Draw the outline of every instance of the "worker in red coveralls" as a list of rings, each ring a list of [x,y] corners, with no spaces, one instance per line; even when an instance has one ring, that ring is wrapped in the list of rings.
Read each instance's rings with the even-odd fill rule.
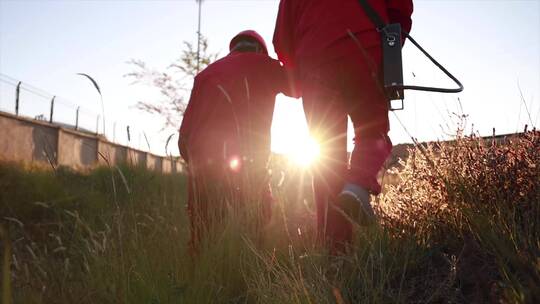
[[[179,146],[182,157],[187,161],[189,172],[188,211],[191,224],[191,248],[196,251],[201,239],[201,235],[220,219],[230,207],[236,208],[243,203],[260,203],[258,211],[262,223],[268,222],[271,212],[272,196],[269,184],[269,176],[267,167],[270,154],[271,125],[276,95],[281,92],[291,96],[297,95],[290,88],[287,75],[278,61],[269,57],[266,45],[262,37],[254,31],[244,31],[235,36],[230,43],[230,54],[210,65],[196,76],[190,99],[185,112],[180,130]]]
[[[321,158],[314,174],[314,191],[317,208],[318,231],[322,239],[328,242],[332,250],[342,251],[352,239],[352,225],[341,210],[361,224],[373,223],[374,215],[370,200],[370,194],[380,194],[381,188],[377,180],[377,175],[391,151],[392,146],[389,136],[388,103],[382,88],[382,52],[379,33],[369,17],[364,11],[358,0],[281,0],[273,42],[278,56],[284,67],[294,71],[295,78],[302,88],[304,110],[312,136],[320,142]],[[369,3],[385,22],[400,23],[404,31],[409,32],[411,28],[412,0],[368,0]],[[355,130],[354,147],[349,164],[347,160],[347,115],[351,118]]]

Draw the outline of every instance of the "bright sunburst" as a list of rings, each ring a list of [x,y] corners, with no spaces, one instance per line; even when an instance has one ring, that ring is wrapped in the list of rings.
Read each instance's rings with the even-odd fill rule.
[[[306,168],[310,166],[318,160],[320,154],[320,150],[319,146],[313,138],[309,137],[304,142],[300,142],[288,152],[287,156],[291,160],[296,164],[302,167]]]
[[[281,95],[277,97],[272,128],[272,148],[273,152],[285,155],[294,164],[306,168],[313,164],[319,158],[320,150],[316,141],[310,136],[303,111],[301,102]]]

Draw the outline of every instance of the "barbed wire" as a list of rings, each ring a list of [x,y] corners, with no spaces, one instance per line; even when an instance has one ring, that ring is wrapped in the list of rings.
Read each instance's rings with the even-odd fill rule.
[[[15,106],[15,114],[18,115],[20,111],[21,115],[30,117],[39,120],[52,122],[56,124],[69,126],[75,129],[105,136],[110,135],[109,140],[114,143],[124,145],[141,150],[166,155],[170,155],[171,148],[167,144],[171,138],[160,138],[162,134],[159,132],[154,136],[148,136],[149,133],[135,124],[120,120],[109,121],[107,124],[109,126],[107,134],[99,133],[104,131],[99,128],[99,123],[103,118],[99,113],[77,104],[67,99],[51,93],[2,73],[0,73],[0,84],[5,84],[13,87],[14,101],[24,104],[29,102],[27,98],[21,98],[21,92],[29,93],[39,98],[31,98],[30,103],[34,103],[39,102],[41,105],[46,104],[52,108],[50,113],[43,113],[43,108],[39,106],[41,110],[32,109],[35,113],[29,114],[32,110],[20,110],[19,105]],[[52,120],[51,114],[56,119]],[[0,91],[5,94],[5,90]],[[169,133],[165,135],[171,137]],[[20,89],[17,93],[17,87]],[[60,113],[56,112],[61,109]],[[58,119],[59,116],[63,118]]]
[[[73,102],[68,99],[48,92],[44,90],[31,85],[27,83],[16,79],[1,73],[0,74],[0,82],[6,83],[13,86],[17,87],[20,81],[21,85],[20,88],[30,93],[48,100],[49,103],[55,97],[55,103],[59,103],[64,105],[75,108],[79,108],[85,111],[95,113],[96,115],[100,115],[98,113],[88,108],[79,105]]]

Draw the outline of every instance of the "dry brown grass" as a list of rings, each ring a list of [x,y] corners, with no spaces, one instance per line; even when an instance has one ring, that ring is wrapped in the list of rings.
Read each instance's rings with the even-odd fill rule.
[[[540,300],[540,268],[538,262],[540,255],[540,131],[531,131],[501,143],[472,136],[460,136],[453,142],[436,143],[413,149],[399,174],[401,181],[390,188],[379,205],[384,226],[396,236],[412,236],[427,246],[440,248],[455,268],[451,286],[458,285],[466,293],[476,293],[473,298],[486,300],[504,297],[511,301]]]

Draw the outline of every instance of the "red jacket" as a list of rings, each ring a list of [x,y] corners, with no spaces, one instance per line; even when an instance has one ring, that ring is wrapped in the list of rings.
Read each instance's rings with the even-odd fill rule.
[[[270,133],[276,95],[281,92],[291,96],[295,96],[294,92],[290,89],[289,82],[279,62],[264,54],[254,53],[233,52],[225,57],[213,63],[196,76],[190,99],[184,115],[181,127],[179,144],[181,154],[190,164],[211,165],[219,165],[227,162],[233,157],[244,158],[248,161],[252,159],[260,161],[268,158],[270,151]]]
[[[358,47],[348,35],[348,29],[359,38],[364,48],[368,48],[380,44],[380,36],[376,31],[374,25],[364,11],[357,0],[281,0],[273,42],[276,52],[286,68],[294,69],[298,66],[308,66],[317,65],[351,53],[358,51]],[[400,23],[404,31],[409,32],[412,24],[411,17],[413,10],[412,0],[368,0],[369,4],[374,8],[385,22]]]

